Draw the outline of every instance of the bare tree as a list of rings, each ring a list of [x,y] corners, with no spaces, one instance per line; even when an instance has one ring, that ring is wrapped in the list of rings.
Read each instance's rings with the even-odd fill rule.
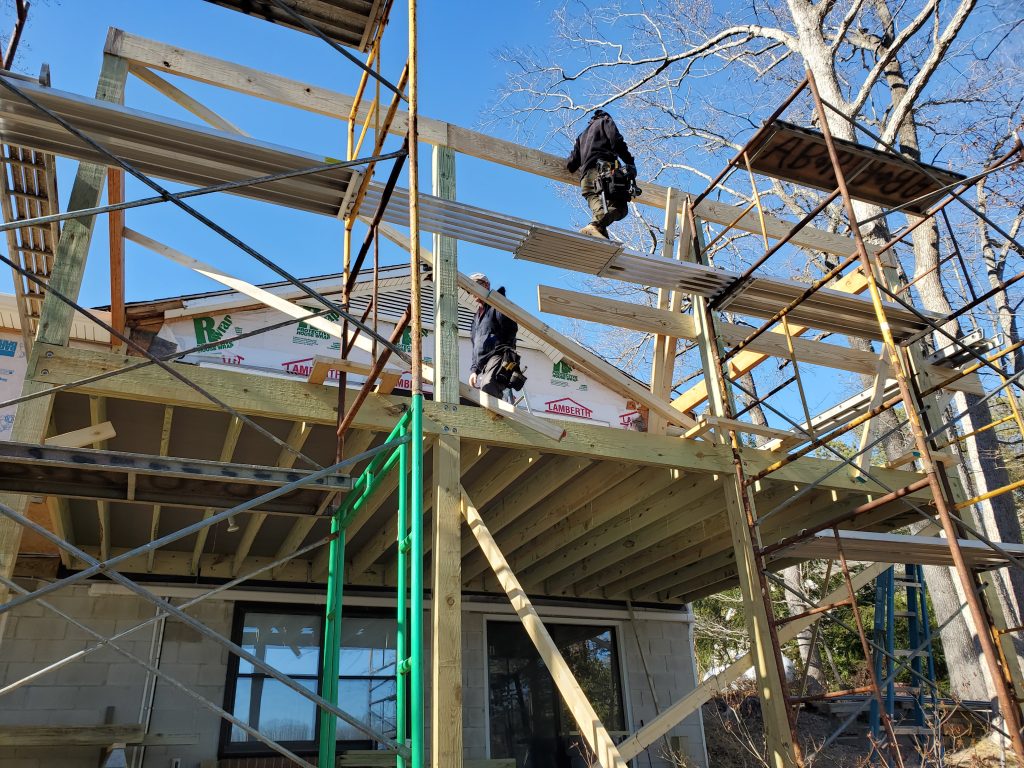
[[[556,34],[545,51],[509,49],[500,54],[511,66],[508,84],[494,111],[542,143],[561,146],[587,112],[598,107],[612,109],[640,158],[644,176],[691,191],[701,189],[772,107],[810,69],[824,99],[834,108],[827,119],[834,136],[871,144],[852,124],[858,119],[880,137],[882,145],[895,145],[911,157],[961,168],[984,166],[1021,125],[1020,70],[1009,47],[1019,46],[1020,4],[994,9],[971,0],[787,0],[786,4],[697,0],[626,0],[594,4],[567,1],[555,16]],[[944,234],[935,222],[916,228],[910,245],[894,251],[892,267],[915,284],[906,296],[924,309],[946,314],[964,291],[1003,280],[1009,263],[1019,270],[1021,256],[1004,236],[966,216],[954,217]],[[939,622],[952,618],[941,633],[955,691],[964,698],[989,698],[971,628],[960,612],[961,601],[949,570],[931,567],[926,575]],[[999,487],[1007,480],[992,430],[959,442],[963,453],[962,480],[969,494]],[[1022,209],[1011,182],[1001,176],[988,179],[978,188],[975,203],[1014,235],[1020,230]],[[1020,525],[1011,495],[978,504],[974,524],[995,540],[1020,542]],[[800,216],[821,198],[812,191],[778,182],[762,183],[761,199],[772,211]],[[835,264],[832,256],[795,251],[770,263],[777,273],[811,279]],[[881,242],[906,219],[860,203],[856,211],[866,237]],[[950,407],[965,434],[991,421],[990,409],[973,397],[957,394]],[[1012,625],[1020,622],[1024,578],[1003,571],[999,580],[1000,599]],[[719,266],[738,265],[759,247],[758,238],[738,236],[715,252]],[[1009,294],[990,325],[1010,339],[1020,338],[1015,311],[1020,298]],[[734,202],[751,200],[751,180],[739,172],[725,181],[725,192]],[[833,205],[814,224],[842,232],[842,211]],[[884,448],[891,457],[904,451],[907,435],[897,432]],[[680,380],[699,367],[693,355],[679,356]],[[807,100],[793,107],[806,120],[813,118]],[[958,263],[944,257],[951,248],[961,249]],[[1007,368],[1008,376],[1023,364],[1019,355]],[[892,429],[897,422],[890,418],[881,428]],[[995,69],[1011,77],[993,78]]]

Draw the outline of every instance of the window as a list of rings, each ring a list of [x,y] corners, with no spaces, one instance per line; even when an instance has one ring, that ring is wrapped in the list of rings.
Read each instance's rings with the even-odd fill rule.
[[[367,723],[388,737],[396,734],[395,647],[395,617],[355,611],[343,615],[339,680],[339,705],[342,710]],[[322,610],[236,604],[233,640],[249,652],[309,690],[320,692],[321,649],[324,622]],[[225,709],[266,736],[299,753],[315,753],[319,727],[316,704],[232,654],[225,695]],[[222,729],[221,755],[252,755],[271,754],[265,745],[236,725],[225,722]],[[371,749],[376,746],[365,734],[340,719],[336,727],[339,749]]]
[[[561,699],[553,680],[521,625],[491,620],[488,624],[488,658],[490,758],[516,758],[518,768],[572,768],[590,763],[585,760],[585,749],[574,722]],[[606,728],[613,731],[625,731],[621,678],[615,632],[612,627],[576,624],[558,624],[545,622],[545,626]]]

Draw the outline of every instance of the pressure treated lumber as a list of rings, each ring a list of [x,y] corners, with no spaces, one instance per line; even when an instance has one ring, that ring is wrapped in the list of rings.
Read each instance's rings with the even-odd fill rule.
[[[637,304],[545,285],[538,285],[538,304],[541,311],[582,320],[616,326],[651,334],[671,334],[690,340],[696,340],[696,329],[691,316]],[[872,375],[877,367],[878,355],[867,351],[801,338],[794,335],[792,341],[798,362]],[[768,356],[788,358],[789,354],[783,330],[776,328],[754,340],[749,347],[751,360]],[[715,326],[721,339],[736,344],[751,334],[751,328],[721,321]],[[972,374],[948,385],[948,389],[982,395],[984,391],[978,374]],[[952,369],[929,366],[928,371],[944,380],[950,376]],[[742,359],[748,353],[740,353],[736,359]],[[744,359],[739,365],[746,367],[749,363]],[[791,324],[791,332],[796,334],[796,327]]]
[[[342,326],[323,317],[309,317],[309,310],[264,289],[230,275],[213,266],[202,262],[133,230],[125,229],[125,237],[171,260],[253,298],[278,311],[296,318],[305,318],[304,322],[339,339],[344,337]],[[459,387],[460,396],[477,404],[499,416],[516,421],[553,440],[559,440],[564,436],[565,430],[551,421],[525,412],[498,398],[494,398],[460,382]],[[355,347],[369,354],[373,354],[373,340],[362,333],[354,337]],[[427,381],[433,381],[434,371],[432,366],[423,364],[423,374]]]
[[[424,402],[425,433],[438,434],[455,428],[461,436],[491,446],[584,456],[595,460],[610,459],[636,465],[673,468],[704,473],[732,472],[732,458],[721,446],[576,422],[561,443],[548,441],[533,430],[507,419],[496,420],[482,409],[466,407],[446,411],[438,403]],[[181,365],[192,380],[244,414],[291,421],[304,419],[317,424],[336,424],[336,391],[325,387],[238,371]],[[216,410],[208,400],[153,365],[75,388],[77,392],[209,410]],[[34,379],[42,383],[62,384],[136,363],[138,359],[99,351],[43,345],[43,353],[52,355],[45,370],[36,372]],[[396,417],[406,407],[407,397],[371,395],[359,412],[352,427],[387,433],[393,426]],[[836,466],[834,461],[804,456],[771,475],[776,480],[805,484],[819,478]],[[903,487],[921,478],[920,473],[880,468],[872,472],[889,487]],[[825,480],[821,487],[864,494],[874,491],[872,484],[855,483],[839,471]],[[750,448],[744,458],[753,473],[773,462],[777,456]],[[925,491],[911,495],[918,500],[931,498]]]
[[[177,75],[263,99],[347,121],[354,103],[352,96],[247,67],[186,49],[134,35],[111,28],[105,51],[159,72]],[[564,158],[418,114],[417,120],[420,140],[432,145],[447,145],[454,151],[574,186],[578,186],[578,179],[566,170]],[[856,252],[853,238],[806,226],[793,236],[793,245],[846,257]],[[702,219],[724,225],[733,223],[743,211],[742,207],[704,199],[693,212]],[[646,181],[643,186],[644,194],[635,201],[665,209],[667,188]],[[770,238],[778,239],[790,232],[795,223],[766,213],[765,225]],[[734,222],[736,229],[761,235],[762,229],[757,213],[750,211]],[[408,114],[399,110],[389,128],[391,133],[404,136],[408,129]],[[361,121],[367,114],[364,107],[356,118]],[[692,193],[680,190],[682,198]]]
[[[594,754],[597,765],[603,768],[628,768],[606,729],[570,670],[501,552],[472,501],[463,489],[462,512],[472,532],[522,623],[524,628],[545,664],[579,731]]]
[[[458,287],[470,295],[483,301],[517,322],[520,327],[529,331],[563,355],[572,365],[627,399],[631,399],[660,415],[670,423],[688,427],[693,425],[693,420],[673,408],[663,399],[653,396],[646,388],[600,357],[559,332],[498,292],[485,289],[463,273],[458,273],[457,278]],[[380,225],[380,233],[403,248],[409,248],[408,237],[386,225]],[[433,267],[434,256],[422,248],[419,255]]]
[[[95,425],[63,433],[46,438],[43,444],[52,446],[72,448],[84,447],[108,440],[116,436],[116,431],[110,421],[104,421]]]

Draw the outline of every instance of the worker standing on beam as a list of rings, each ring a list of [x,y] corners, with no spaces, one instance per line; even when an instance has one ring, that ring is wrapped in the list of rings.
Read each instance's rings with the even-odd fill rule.
[[[626,143],[610,115],[599,108],[594,113],[588,125],[575,141],[573,149],[566,161],[566,167],[569,172],[579,172],[582,196],[587,200],[593,220],[579,231],[583,234],[609,239],[607,226],[624,218],[628,212],[628,201],[641,193],[634,183],[637,173],[635,163]]]
[[[489,395],[501,398],[505,397],[509,389],[520,390],[526,381],[520,366],[520,358],[516,351],[517,323],[494,307],[484,302],[485,297],[476,297],[477,308],[471,328],[472,359],[469,383]],[[490,280],[484,273],[474,273],[470,278],[490,294]],[[497,293],[505,295],[504,287],[498,287]]]

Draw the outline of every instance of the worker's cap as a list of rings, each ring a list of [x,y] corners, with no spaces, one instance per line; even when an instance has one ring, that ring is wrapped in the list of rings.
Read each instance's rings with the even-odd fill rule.
[[[477,272],[470,275],[470,279],[477,283],[490,284],[489,278],[485,274],[481,272]]]

